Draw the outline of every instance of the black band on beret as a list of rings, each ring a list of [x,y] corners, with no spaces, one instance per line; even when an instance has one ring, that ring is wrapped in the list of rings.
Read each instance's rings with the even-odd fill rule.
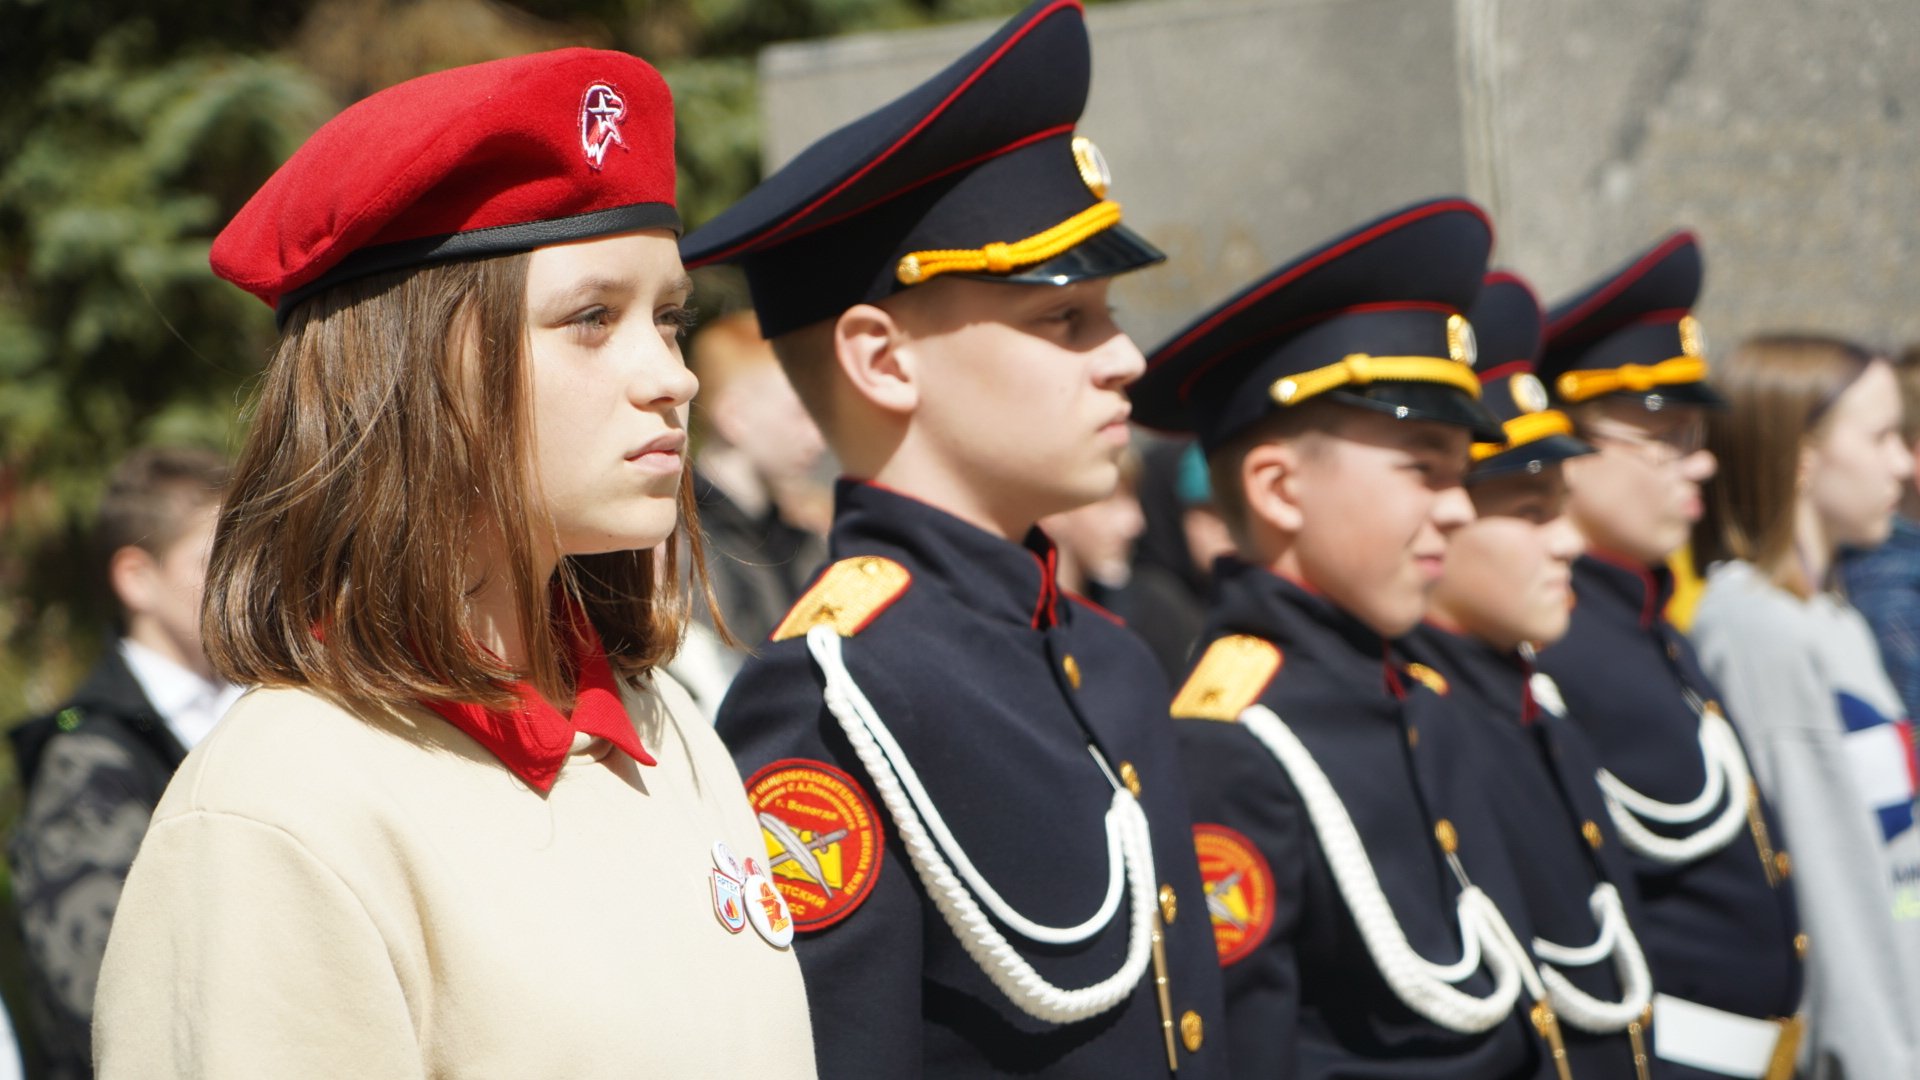
[[[670,229],[678,236],[682,225],[674,206],[650,202],[606,209],[568,217],[492,227],[362,248],[341,261],[318,280],[285,294],[276,308],[276,323],[283,329],[292,311],[305,299],[345,281],[384,272],[475,257],[519,253],[541,247],[649,229]]]

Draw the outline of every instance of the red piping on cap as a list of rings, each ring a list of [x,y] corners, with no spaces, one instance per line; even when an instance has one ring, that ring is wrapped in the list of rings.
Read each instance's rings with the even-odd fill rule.
[[[1546,331],[1548,339],[1556,336],[1568,325],[1576,324],[1594,310],[1612,299],[1646,274],[1653,266],[1684,246],[1697,243],[1697,238],[1691,230],[1680,230],[1668,238],[1618,276],[1592,297],[1548,326]]]
[[[693,264],[697,266],[723,260],[758,246],[810,214],[869,173],[914,139],[1009,51],[1031,31],[1056,13],[1068,9],[1084,11],[1080,0],[1056,0],[1018,30],[942,101],[890,147],[826,193],[774,226],[732,247]]]
[[[1493,229],[1491,221],[1480,207],[1464,199],[1442,201],[1416,208],[1379,224],[1314,257],[1285,274],[1265,284],[1203,322],[1164,349],[1152,367],[1161,366],[1175,357],[1195,340],[1213,329],[1217,325],[1306,273],[1408,223],[1446,212],[1465,210],[1484,223],[1491,236]]]

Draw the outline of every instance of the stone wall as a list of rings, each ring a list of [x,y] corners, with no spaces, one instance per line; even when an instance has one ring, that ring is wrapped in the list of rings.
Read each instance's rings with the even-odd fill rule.
[[[1171,254],[1169,265],[1128,278],[1118,292],[1123,322],[1148,346],[1264,269],[1364,219],[1430,195],[1466,192],[1492,209],[1500,235],[1496,261],[1531,277],[1550,303],[1679,224],[1700,231],[1709,267],[1702,317],[1720,347],[1760,327],[1809,326],[1894,344],[1920,340],[1920,65],[1907,60],[1920,46],[1920,3],[1910,0],[1146,0],[1091,9],[1096,74],[1083,127],[1109,157],[1129,222]],[[765,160],[777,166],[820,135],[925,78],[992,31],[989,22],[773,47],[760,58]]]

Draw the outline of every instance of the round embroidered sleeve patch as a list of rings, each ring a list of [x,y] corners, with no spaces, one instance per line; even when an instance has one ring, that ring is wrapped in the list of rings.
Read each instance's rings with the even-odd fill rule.
[[[1275,918],[1275,883],[1268,862],[1246,836],[1223,825],[1201,824],[1194,826],[1194,841],[1220,964],[1224,967],[1247,957],[1263,942]]]
[[[764,766],[747,781],[748,799],[758,819],[768,854],[767,871],[791,910],[794,926],[801,932],[821,929],[844,919],[867,898],[879,874],[884,852],[882,830],[872,802],[851,776],[822,762],[787,758]]]

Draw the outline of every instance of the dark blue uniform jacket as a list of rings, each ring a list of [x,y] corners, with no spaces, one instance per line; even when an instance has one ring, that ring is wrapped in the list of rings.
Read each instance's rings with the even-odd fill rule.
[[[1293,729],[1345,803],[1391,907],[1414,950],[1432,963],[1449,964],[1463,955],[1455,903],[1461,889],[1435,836],[1445,822],[1469,877],[1493,898],[1523,941],[1530,935],[1514,874],[1486,803],[1480,772],[1445,700],[1408,674],[1382,639],[1324,599],[1269,572],[1228,559],[1216,568],[1216,592],[1194,679],[1205,673],[1209,644],[1234,635],[1250,635],[1279,647],[1282,665],[1256,698]],[[1179,717],[1195,683],[1191,679],[1174,706],[1197,823],[1228,827],[1252,841],[1274,874],[1275,912],[1264,940],[1224,969],[1235,1074],[1249,1077],[1499,1080],[1550,1075],[1546,1054],[1524,1015],[1529,1003],[1523,993],[1510,1019],[1481,1034],[1458,1034],[1409,1009],[1382,978],[1331,875],[1318,838],[1289,775],[1262,743],[1234,720]],[[1494,985],[1484,966],[1458,988],[1483,997]]]
[[[1538,708],[1528,687],[1533,665],[1518,653],[1502,652],[1485,642],[1428,624],[1418,628],[1401,643],[1409,656],[1438,670],[1447,682],[1450,700],[1482,766],[1493,775],[1487,788],[1537,936],[1570,947],[1586,946],[1600,934],[1588,900],[1599,883],[1611,883],[1619,892],[1635,933],[1643,923],[1636,883],[1596,781],[1597,759],[1589,741],[1567,717]],[[1576,1078],[1633,1077],[1635,1048],[1626,1032],[1599,1035],[1563,1023],[1571,1073]],[[1574,986],[1604,1002],[1620,1001],[1623,986],[1611,961],[1587,966],[1557,968]]]
[[[1009,542],[909,497],[867,484],[842,482],[829,544],[834,560],[880,555],[907,568],[912,583],[843,644],[848,667],[915,767],[944,819],[985,879],[1023,916],[1046,925],[1072,926],[1094,914],[1106,892],[1109,862],[1104,824],[1115,789],[1088,751],[1091,741],[1112,768],[1136,777],[1150,827],[1163,908],[1173,911],[1166,948],[1180,1078],[1226,1076],[1220,978],[1198,876],[1163,676],[1145,646],[1113,617],[1061,593],[1054,584],[1052,545],[1036,530],[1023,545]],[[886,843],[878,881],[861,905],[836,924],[798,936],[822,1078],[1034,1076],[1099,1078],[1167,1076],[1169,1056],[1151,967],[1127,1000],[1106,1013],[1066,1026],[1039,1021],[1018,1010],[976,967],[925,892],[883,808]],[[803,637],[769,643],[747,663],[721,707],[717,728],[748,778],[767,763],[796,758],[825,762],[874,789],[838,723],[822,704],[822,679]],[[1119,969],[1128,945],[1126,901],[1111,924],[1078,946],[1037,946],[1001,929],[1043,976],[1064,989],[1096,984]]]
[[[1603,766],[1636,791],[1667,803],[1686,803],[1702,791],[1707,779],[1698,741],[1700,720],[1689,694],[1704,703],[1717,701],[1717,692],[1699,666],[1689,640],[1663,616],[1671,591],[1671,574],[1589,554],[1575,563],[1574,580],[1577,603],[1568,635],[1541,655],[1538,666],[1556,682],[1569,714],[1591,740]],[[1641,937],[1659,992],[1752,1017],[1790,1017],[1800,1005],[1803,972],[1793,944],[1799,928],[1790,879],[1770,883],[1757,831],[1749,828],[1718,850],[1687,864],[1669,865],[1628,853],[1644,906]],[[1762,798],[1765,838],[1777,855],[1786,844]],[[1678,1078],[1710,1075],[1674,1065],[1664,1074]],[[1647,823],[1663,834],[1684,835],[1688,830]]]

